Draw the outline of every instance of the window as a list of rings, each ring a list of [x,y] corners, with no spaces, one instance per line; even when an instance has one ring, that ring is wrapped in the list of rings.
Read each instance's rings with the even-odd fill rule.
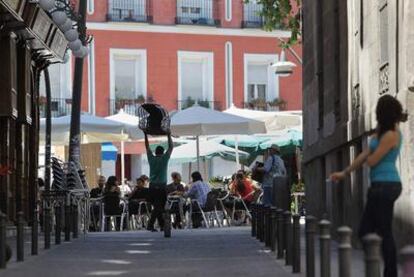
[[[232,19],[232,0],[226,0],[225,3],[225,20],[227,21],[231,21]]]
[[[245,72],[245,102],[250,102],[255,99],[259,99],[265,102],[274,100],[274,99],[279,97],[278,82],[278,77],[274,75],[273,71],[270,68],[270,64],[277,60],[277,55],[257,54],[244,54]]]
[[[381,66],[388,62],[388,10],[388,6],[386,2],[380,8],[380,13],[379,17],[380,25],[380,62]]]
[[[90,13],[90,15],[94,13],[94,1],[96,0],[88,0],[87,3],[87,11],[89,15]]]
[[[67,64],[62,64],[58,63],[56,64],[52,64],[48,67],[49,71],[51,90],[51,98],[71,98],[71,63],[69,58]],[[46,95],[46,91],[43,70],[40,79],[40,85],[39,89],[41,97]]]
[[[213,0],[177,0],[177,24],[186,24],[207,25],[214,25],[215,22],[213,18]]]
[[[196,100],[200,105],[202,102],[212,108],[214,99],[213,90],[213,54],[208,52],[198,52],[178,51],[178,81],[179,85],[178,98],[178,104],[179,108],[184,108],[193,105]]]
[[[111,58],[110,62],[111,74],[111,99],[135,99],[140,96],[146,96],[146,50],[131,50],[111,49]]]
[[[268,65],[264,64],[261,65],[248,65],[248,101],[249,102],[254,99],[268,100],[267,99],[266,93],[267,87],[267,82],[268,84],[267,75]]]

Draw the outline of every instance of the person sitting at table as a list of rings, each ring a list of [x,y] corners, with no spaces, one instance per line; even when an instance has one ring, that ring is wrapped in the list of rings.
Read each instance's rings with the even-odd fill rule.
[[[91,207],[91,213],[92,223],[90,227],[90,231],[97,231],[97,229],[100,213],[100,201],[93,201]],[[98,182],[98,186],[94,188],[90,191],[90,198],[99,198],[103,196],[104,188],[106,180],[104,176],[99,176]]]
[[[251,180],[247,178],[246,174],[242,171],[238,171],[238,173],[236,174],[234,182],[230,185],[230,191],[232,194],[237,196],[241,198],[245,203],[248,207],[249,207],[251,203],[255,200],[256,192],[260,192],[260,188],[256,187],[252,182]],[[242,208],[242,205],[241,205],[236,202],[236,207]]]
[[[168,197],[177,197],[181,196],[185,193],[185,189],[184,185],[181,180],[181,174],[177,172],[173,172],[171,175],[173,182],[167,185],[166,189]],[[175,200],[170,207],[170,212],[175,215],[175,219],[173,224],[173,228],[177,228],[181,229],[181,216],[180,212],[179,203]]]
[[[208,194],[211,190],[208,184],[203,181],[201,174],[197,170],[191,174],[192,182],[191,187],[188,192],[184,193],[183,197],[188,197],[192,200],[196,200],[203,209],[206,203]],[[199,210],[199,206],[192,201],[192,212],[191,216],[192,218],[193,228],[201,227],[202,216]]]
[[[139,204],[144,201],[148,201],[149,194],[149,190],[145,185],[145,180],[140,177],[136,181],[136,186],[130,195],[129,194],[128,200],[129,214],[131,215],[138,214]],[[147,213],[145,204],[143,207],[145,207],[141,211],[141,213]]]
[[[122,211],[122,209],[120,205],[120,189],[118,185],[118,181],[116,177],[114,176],[110,176],[107,181],[104,188],[103,198],[104,204],[104,212],[106,216],[110,216],[115,215],[113,216],[121,215]],[[116,230],[119,230],[120,224],[120,218],[116,216]],[[109,230],[110,223],[109,219],[106,223],[105,230]]]
[[[90,197],[93,198],[97,198],[102,197],[104,190],[105,183],[106,181],[105,177],[101,175],[98,180],[98,186],[94,188],[90,191]]]

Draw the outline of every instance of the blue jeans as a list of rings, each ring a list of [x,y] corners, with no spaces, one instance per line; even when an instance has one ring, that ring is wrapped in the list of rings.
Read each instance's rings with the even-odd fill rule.
[[[392,231],[392,227],[394,204],[401,193],[402,187],[400,182],[373,182],[368,192],[367,201],[361,221],[359,232],[359,237],[361,238],[370,233],[376,233],[382,237],[382,251],[384,262],[384,277],[395,277],[398,275],[397,266],[397,259],[396,248]]]
[[[264,186],[263,189],[263,195],[262,204],[266,205],[267,206],[272,206],[272,200],[273,190],[272,186]]]

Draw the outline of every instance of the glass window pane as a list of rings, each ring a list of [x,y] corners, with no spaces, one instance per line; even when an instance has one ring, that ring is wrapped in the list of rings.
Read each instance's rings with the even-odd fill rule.
[[[255,99],[255,92],[254,94],[255,89],[255,85],[251,84],[249,84],[248,87],[248,100],[247,98],[248,102],[249,102],[254,99]]]
[[[258,86],[257,84],[258,94],[258,98],[261,99],[266,100],[266,85],[259,84]]]
[[[206,100],[203,97],[203,65],[202,61],[184,61],[181,66],[182,72],[181,71],[182,94],[182,100],[187,100],[188,97],[190,97],[194,100]]]
[[[137,95],[136,88],[136,78],[137,74],[136,69],[136,59],[130,59],[120,58],[116,57],[114,61],[115,65],[114,67],[115,73],[115,99],[135,99]]]

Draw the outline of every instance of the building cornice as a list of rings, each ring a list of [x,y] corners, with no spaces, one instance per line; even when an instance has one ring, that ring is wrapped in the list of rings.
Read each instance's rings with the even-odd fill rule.
[[[276,37],[283,38],[289,38],[292,33],[289,31],[277,30],[269,32],[259,29],[245,29],[239,28],[235,29],[231,28],[223,28],[188,25],[172,25],[174,26],[157,25],[142,23],[107,22],[103,23],[93,22],[88,22],[86,27],[90,30],[116,31],[129,32],[137,32],[160,33],[174,33],[179,34],[202,35],[227,36],[261,37],[267,37],[272,38]]]

